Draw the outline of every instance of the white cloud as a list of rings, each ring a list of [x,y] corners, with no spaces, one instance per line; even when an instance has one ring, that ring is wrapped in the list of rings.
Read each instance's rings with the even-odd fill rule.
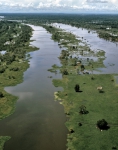
[[[108,1],[106,0],[86,0],[87,3],[108,3]]]
[[[22,0],[0,0],[0,11],[12,12],[19,11],[19,13],[22,9],[22,11],[31,12],[39,12],[43,10],[43,11],[47,10],[46,11],[50,10],[49,11],[53,10],[58,12],[62,10],[62,11],[66,12],[67,11],[71,11],[73,10],[77,12],[78,11],[84,11],[82,10],[91,11],[106,11],[118,12],[118,0],[44,0]]]

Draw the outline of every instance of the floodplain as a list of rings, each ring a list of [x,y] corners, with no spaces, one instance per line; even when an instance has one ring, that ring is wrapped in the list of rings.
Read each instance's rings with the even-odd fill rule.
[[[49,77],[46,77],[52,82],[56,88],[53,89],[54,95],[56,102],[56,109],[60,111],[57,113],[55,109],[53,109],[57,116],[57,120],[61,121],[61,125],[65,122],[68,132],[64,129],[62,125],[60,129],[63,131],[61,135],[62,137],[64,132],[64,137],[60,140],[60,145],[65,149],[64,144],[66,145],[68,150],[84,150],[82,149],[89,150],[93,149],[100,150],[109,150],[118,148],[118,140],[117,136],[118,130],[118,116],[117,118],[118,110],[118,99],[117,101],[118,93],[118,86],[117,81],[118,75],[118,69],[117,67],[118,63],[117,58],[118,54],[117,49],[117,42],[118,38],[117,31],[117,15],[111,16],[105,15],[97,16],[91,15],[89,16],[73,15],[73,17],[68,15],[62,15],[58,16],[53,14],[48,15],[44,14],[45,15],[37,15],[33,16],[24,15],[25,20],[24,23],[33,24],[37,26],[41,26],[47,30],[48,34],[51,34],[50,38],[55,41],[56,46],[54,51],[61,49],[55,56],[60,62],[56,60],[52,65],[45,68],[45,64],[49,62],[47,58],[41,65],[39,65],[43,73],[43,68],[47,69],[47,73],[45,70],[45,75]],[[48,147],[52,145],[51,149],[55,149],[55,145],[60,149],[58,141],[53,141],[56,136],[60,139],[60,134],[50,134],[52,138],[51,142],[55,142],[49,144],[49,140],[43,137],[46,141]],[[13,138],[12,142],[8,141],[9,143],[5,149],[7,150],[10,145],[14,149],[14,145],[13,144],[15,139],[17,139],[18,133],[17,133],[15,138]],[[28,149],[38,149],[38,143],[33,142]],[[52,109],[55,107],[54,103],[51,100],[49,104],[44,110],[48,113],[48,108],[50,105]],[[42,149],[46,149],[46,147],[43,147],[41,139],[37,136],[35,140],[38,139]],[[11,17],[6,15],[6,18],[15,19],[20,19],[24,16],[17,17],[17,16]],[[64,112],[63,112],[62,107],[58,106],[58,102],[64,106]],[[53,122],[47,121],[47,127],[48,125],[52,126]],[[43,89],[43,84],[46,85],[45,80],[42,84],[42,90],[46,89],[45,85]],[[26,142],[23,146],[27,148],[29,142]],[[52,120],[51,114],[49,115],[47,119]],[[9,137],[3,137],[3,140],[8,140]],[[47,50],[45,54],[44,58],[49,54]],[[30,66],[32,66],[34,62],[30,61]],[[45,97],[44,104],[48,103]],[[67,145],[65,141],[66,137],[67,133]],[[24,136],[24,140],[26,140],[28,136]],[[60,78],[55,79],[57,74]],[[44,132],[41,137],[47,134]],[[41,128],[45,130],[46,126],[45,126]],[[51,130],[47,128],[47,133]],[[37,42],[34,46],[38,47]],[[57,114],[59,113],[61,113],[60,117]],[[35,37],[39,39],[39,35]],[[52,44],[53,54],[54,52],[53,46]],[[26,131],[21,135],[25,135]],[[62,122],[61,117],[64,117]],[[54,127],[59,127],[59,123],[58,125]],[[37,127],[38,131],[41,130]],[[3,146],[4,142],[0,145]],[[66,117],[65,121],[64,113]],[[36,61],[34,64],[39,62]],[[39,61],[41,59],[39,56]],[[27,77],[24,79],[27,80]]]

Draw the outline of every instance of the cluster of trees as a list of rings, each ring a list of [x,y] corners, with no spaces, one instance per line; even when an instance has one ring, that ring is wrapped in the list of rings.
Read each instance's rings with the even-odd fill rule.
[[[63,75],[68,75],[69,74],[67,70],[65,68],[62,72]]]
[[[9,53],[5,53],[3,56],[1,53],[0,58],[1,62],[6,62],[7,65],[11,64],[14,60],[15,62],[16,54]]]
[[[58,58],[63,59],[64,59],[69,56],[69,54],[67,50],[62,50],[61,53],[60,57]]]
[[[21,24],[17,22],[9,21],[1,21],[0,24],[0,44],[0,51],[1,51],[5,50],[6,52],[5,54],[1,54],[0,52],[0,73],[4,73],[7,66],[11,64],[11,63],[20,59],[24,59],[25,58],[26,50],[28,46],[28,42],[30,39],[32,32],[32,28],[26,25]],[[18,71],[20,69],[18,68],[19,67],[11,69],[14,71]]]
[[[0,36],[1,34],[0,39],[0,44],[1,42],[0,46],[0,50],[7,49],[8,45],[9,44],[5,44],[6,42],[11,43],[13,39],[13,35],[15,35],[20,31],[19,26],[20,25],[14,22],[8,21],[10,22],[5,21],[1,21],[0,24]]]

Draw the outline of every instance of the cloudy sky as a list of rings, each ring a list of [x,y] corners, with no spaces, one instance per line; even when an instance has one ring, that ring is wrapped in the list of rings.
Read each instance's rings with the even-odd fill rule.
[[[0,12],[35,12],[35,13],[42,12],[64,12],[66,13],[71,12],[75,13],[80,12],[84,13],[88,12],[87,13],[91,12],[96,13],[118,13],[118,0],[0,0]]]

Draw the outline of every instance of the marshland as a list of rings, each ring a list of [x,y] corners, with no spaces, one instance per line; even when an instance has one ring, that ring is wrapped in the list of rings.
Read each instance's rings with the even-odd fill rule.
[[[1,91],[0,96],[1,111],[0,115],[1,119],[0,124],[1,129],[0,136],[1,149],[21,149],[19,150],[26,149],[36,150],[40,149],[63,150],[68,149],[75,150],[82,149],[89,150],[94,149],[98,150],[101,149],[105,150],[116,149],[118,148],[118,140],[117,136],[118,128],[118,119],[117,115],[118,111],[118,81],[117,83],[118,75],[117,61],[118,51],[117,43],[118,41],[118,30],[117,25],[118,19],[118,15],[75,15],[37,14],[33,15],[23,14],[12,15],[4,14],[5,20],[1,22],[1,44],[0,49],[6,51],[6,53],[1,55],[1,60],[0,87]],[[16,21],[14,20],[20,20],[20,22]]]

